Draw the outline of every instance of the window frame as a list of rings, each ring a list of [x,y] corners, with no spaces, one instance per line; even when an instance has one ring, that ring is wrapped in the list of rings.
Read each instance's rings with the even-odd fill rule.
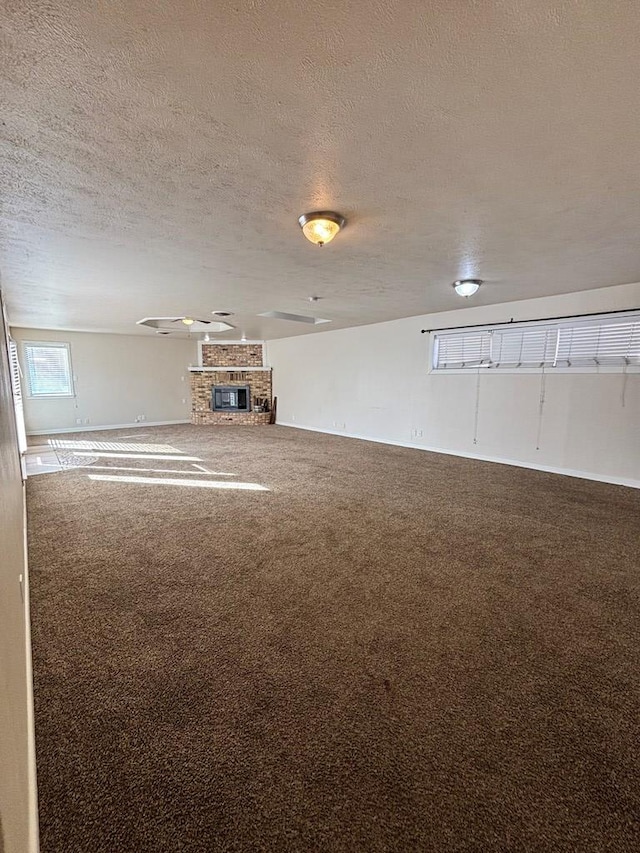
[[[521,367],[512,365],[508,366],[476,365],[467,367],[441,368],[434,366],[438,335],[470,332],[477,333],[531,328],[540,329],[574,328],[599,323],[606,324],[617,320],[631,322],[640,322],[640,308],[614,312],[606,312],[590,315],[580,315],[555,319],[530,320],[445,328],[429,331],[428,375],[525,374],[538,375],[542,373],[553,374],[611,374],[640,373],[640,364],[582,364],[578,366],[556,366],[550,365]]]
[[[22,341],[21,345],[23,358],[25,368],[23,372],[26,379],[26,389],[28,397],[34,399],[73,399],[76,395],[71,353],[71,346],[69,342],[57,341],[37,341],[30,340]],[[52,393],[34,393],[32,387],[32,380],[27,352],[28,347],[52,348],[65,350],[68,370],[70,392]]]

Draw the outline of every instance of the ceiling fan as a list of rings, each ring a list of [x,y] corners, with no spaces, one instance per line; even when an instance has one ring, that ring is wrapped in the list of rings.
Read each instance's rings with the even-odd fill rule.
[[[178,317],[148,317],[136,322],[137,324],[149,327],[155,330],[160,334],[165,334],[174,332],[187,331],[188,333],[202,331],[218,333],[230,330],[234,328],[233,326],[220,320],[212,319],[202,319],[187,315]]]
[[[200,319],[189,316],[175,318],[170,320],[170,322],[175,323],[181,323],[188,327],[190,327],[195,324],[210,325],[214,322],[207,319]]]

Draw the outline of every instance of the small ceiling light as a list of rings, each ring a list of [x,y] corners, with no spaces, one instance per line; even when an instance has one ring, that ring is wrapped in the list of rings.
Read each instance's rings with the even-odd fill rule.
[[[467,298],[475,294],[478,290],[483,282],[479,279],[467,279],[463,280],[459,280],[453,283],[453,286],[457,294]]]
[[[210,337],[209,333],[205,333],[204,338],[203,337],[204,342],[208,342],[210,341]]]
[[[332,211],[321,211],[300,215],[298,221],[306,238],[311,242],[321,247],[332,240],[345,225],[346,221],[344,217]]]
[[[190,326],[194,324],[195,320],[189,317],[185,317],[183,318],[182,319],[182,323],[186,325],[186,326]]]

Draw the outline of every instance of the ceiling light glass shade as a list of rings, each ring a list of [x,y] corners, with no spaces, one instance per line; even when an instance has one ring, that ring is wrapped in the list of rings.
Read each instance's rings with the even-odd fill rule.
[[[467,280],[461,280],[454,282],[454,288],[457,294],[464,297],[470,297],[476,293],[482,283],[482,281],[478,279],[469,279]]]
[[[318,212],[301,215],[298,220],[306,238],[311,242],[321,247],[332,240],[344,226],[347,221],[340,215],[330,211],[322,211]]]
[[[186,317],[182,319],[183,324],[189,326],[193,325],[194,321],[192,318]]]

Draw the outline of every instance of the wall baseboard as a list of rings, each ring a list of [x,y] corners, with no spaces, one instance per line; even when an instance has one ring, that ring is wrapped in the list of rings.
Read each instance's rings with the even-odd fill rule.
[[[640,480],[610,476],[584,471],[542,465],[511,459],[453,450],[407,442],[375,438],[369,436],[347,432],[306,426],[293,422],[277,421],[278,425],[291,428],[304,430],[390,445],[403,447],[436,453],[507,465],[594,481],[640,489]]]
[[[60,428],[45,430],[27,430],[27,436],[73,433],[88,431],[101,431],[121,429],[144,428],[154,426],[185,424],[189,424],[191,420],[186,419],[176,420],[158,421],[154,422],[148,421],[119,424],[97,425],[85,425],[66,428]]]

